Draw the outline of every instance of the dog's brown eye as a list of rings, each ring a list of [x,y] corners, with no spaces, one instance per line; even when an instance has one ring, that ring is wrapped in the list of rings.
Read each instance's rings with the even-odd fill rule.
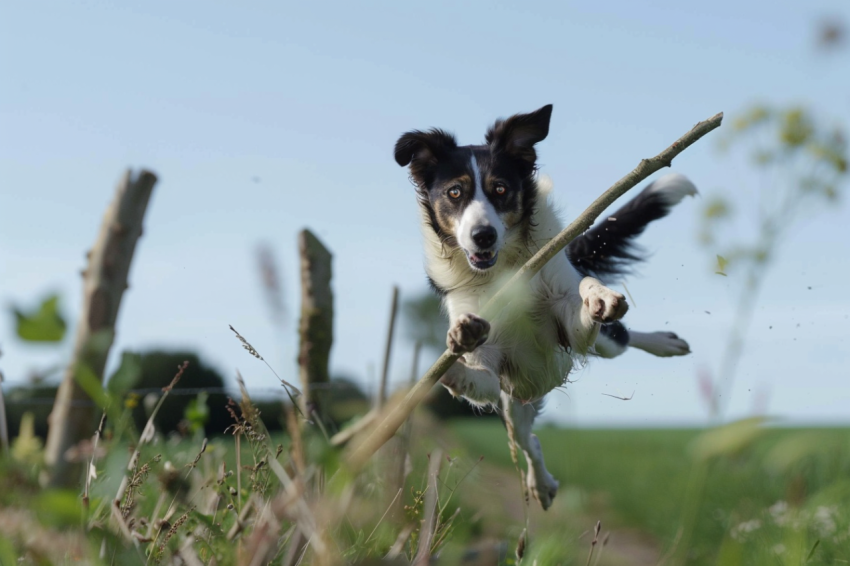
[[[449,188],[448,194],[452,199],[456,199],[460,197],[461,195],[461,190],[459,187],[455,186],[450,189]]]
[[[504,195],[506,192],[506,188],[503,184],[499,184],[495,186],[495,190],[496,194],[500,195]]]

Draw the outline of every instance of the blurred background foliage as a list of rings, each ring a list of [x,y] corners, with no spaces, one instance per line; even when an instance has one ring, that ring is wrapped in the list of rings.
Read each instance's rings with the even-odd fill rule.
[[[720,145],[725,152],[739,151],[759,174],[759,182],[754,186],[735,187],[725,192],[716,191],[707,195],[702,210],[698,236],[715,266],[714,273],[726,277],[731,275],[738,294],[734,312],[734,320],[728,332],[726,347],[720,354],[717,367],[701,374],[701,384],[712,418],[721,419],[732,397],[735,378],[747,335],[763,287],[767,284],[770,267],[780,253],[782,244],[793,234],[801,220],[809,220],[838,203],[846,189],[848,178],[848,157],[847,134],[843,127],[819,116],[820,112],[794,104],[785,108],[756,105],[740,113],[725,130]]]
[[[16,320],[16,327],[17,335],[23,340],[33,342],[60,342],[65,337],[66,323],[59,311],[59,296],[51,295],[41,302],[37,310],[25,312],[14,306],[12,310]]]

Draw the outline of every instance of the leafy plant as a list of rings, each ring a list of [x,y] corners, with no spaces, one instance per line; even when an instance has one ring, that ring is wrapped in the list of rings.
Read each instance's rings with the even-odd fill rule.
[[[25,341],[54,343],[62,341],[65,335],[67,325],[59,310],[59,296],[51,295],[42,301],[37,309],[27,311],[14,307],[13,311],[16,321],[16,331],[18,336]]]

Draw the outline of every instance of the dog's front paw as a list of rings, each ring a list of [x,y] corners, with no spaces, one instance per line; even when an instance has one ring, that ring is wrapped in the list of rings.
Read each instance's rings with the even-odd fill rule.
[[[462,354],[471,352],[487,340],[490,329],[490,324],[485,320],[473,314],[464,314],[459,317],[447,334],[447,346],[452,353],[457,354]]]
[[[628,307],[625,297],[621,294],[601,285],[592,285],[584,296],[584,305],[592,320],[599,323],[609,323],[620,319],[626,314]]]

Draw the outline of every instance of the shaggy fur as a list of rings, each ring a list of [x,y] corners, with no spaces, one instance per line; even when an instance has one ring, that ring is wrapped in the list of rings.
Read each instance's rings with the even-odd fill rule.
[[[631,346],[659,356],[689,354],[688,345],[673,333],[631,333],[619,321],[629,308],[623,295],[606,287],[600,279],[628,272],[629,266],[641,258],[632,241],[650,222],[666,215],[684,196],[696,193],[693,186],[684,176],[673,174],[660,178],[596,228],[574,241],[565,253],[556,256],[531,280],[530,287],[517,292],[495,320],[485,321],[476,314],[509,277],[564,227],[550,199],[552,182],[537,173],[535,145],[547,137],[552,106],[498,121],[487,131],[485,145],[459,146],[453,136],[443,130],[411,131],[401,136],[394,150],[398,165],[409,166],[420,203],[427,275],[432,286],[440,293],[451,324],[446,343],[453,352],[464,354],[440,381],[454,394],[480,406],[501,406],[508,427],[528,462],[528,490],[547,509],[557,491],[558,483],[546,470],[540,445],[530,429],[545,394],[564,384],[575,362],[588,356],[615,357]]]

